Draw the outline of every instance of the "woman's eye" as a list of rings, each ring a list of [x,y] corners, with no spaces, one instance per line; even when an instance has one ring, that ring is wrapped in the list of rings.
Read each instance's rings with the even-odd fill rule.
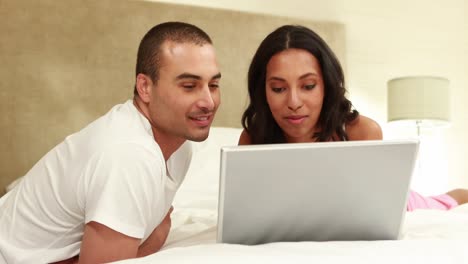
[[[316,86],[316,84],[309,84],[311,85],[306,85],[303,87],[307,90],[311,90],[315,88]]]
[[[285,88],[281,88],[273,87],[270,89],[275,93],[279,93],[285,90]]]

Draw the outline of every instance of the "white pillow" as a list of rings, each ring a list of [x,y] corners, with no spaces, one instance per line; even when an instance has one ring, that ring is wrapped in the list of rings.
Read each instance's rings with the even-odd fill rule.
[[[8,192],[12,190],[20,181],[23,177],[19,177],[21,178],[18,178],[7,186],[6,187],[6,192]]]
[[[202,142],[192,142],[193,148],[193,154],[191,164],[187,173],[185,179],[175,197],[174,203],[174,207],[192,207],[196,203],[203,201],[209,201],[210,207],[217,206],[219,182],[220,162],[220,148],[223,146],[234,146],[238,144],[239,137],[242,131],[242,128],[212,127],[208,138]]]

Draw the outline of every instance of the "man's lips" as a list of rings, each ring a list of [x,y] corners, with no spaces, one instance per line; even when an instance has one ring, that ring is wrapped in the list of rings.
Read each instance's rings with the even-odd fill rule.
[[[211,121],[213,117],[213,115],[211,114],[207,114],[205,115],[189,116],[189,119],[193,121],[197,126],[202,126],[202,127],[210,125]]]

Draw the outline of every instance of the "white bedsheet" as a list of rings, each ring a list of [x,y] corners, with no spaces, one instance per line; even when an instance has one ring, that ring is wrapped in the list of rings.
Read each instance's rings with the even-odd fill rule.
[[[451,211],[419,210],[407,214],[404,224],[402,240],[392,241],[364,241],[342,242],[298,242],[276,243],[254,246],[215,244],[216,230],[216,212],[212,210],[212,204],[202,202],[199,209],[180,208],[173,213],[173,227],[167,242],[162,251],[144,258],[122,261],[117,263],[281,263],[289,262],[298,263],[310,263],[314,261],[318,263],[459,263],[468,263],[468,205],[461,206]]]
[[[186,179],[176,197],[174,204],[175,209],[172,215],[172,228],[165,246],[160,252],[143,258],[116,262],[120,263],[239,263],[243,264],[252,263],[409,263],[458,263],[468,263],[468,204],[456,208],[450,211],[419,210],[406,214],[403,229],[402,240],[391,241],[316,242],[297,242],[275,243],[253,246],[215,244],[216,236],[219,164],[219,146],[224,145],[236,145],[240,129],[214,128],[210,134],[210,138],[204,142],[196,144],[192,164]]]

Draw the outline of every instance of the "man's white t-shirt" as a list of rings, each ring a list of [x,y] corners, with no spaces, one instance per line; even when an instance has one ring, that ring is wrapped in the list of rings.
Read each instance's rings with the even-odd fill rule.
[[[131,99],[125,103],[114,107],[105,115],[93,122],[77,133],[71,135],[45,155],[25,176],[15,188],[0,199],[0,264],[3,258],[8,263],[48,263],[73,257],[79,253],[85,224],[91,221],[97,222],[128,236],[139,238],[143,242],[161,222],[171,206],[175,193],[182,182],[191,160],[191,142],[186,142],[167,160],[167,166],[161,151],[154,139],[150,123],[135,107]]]

